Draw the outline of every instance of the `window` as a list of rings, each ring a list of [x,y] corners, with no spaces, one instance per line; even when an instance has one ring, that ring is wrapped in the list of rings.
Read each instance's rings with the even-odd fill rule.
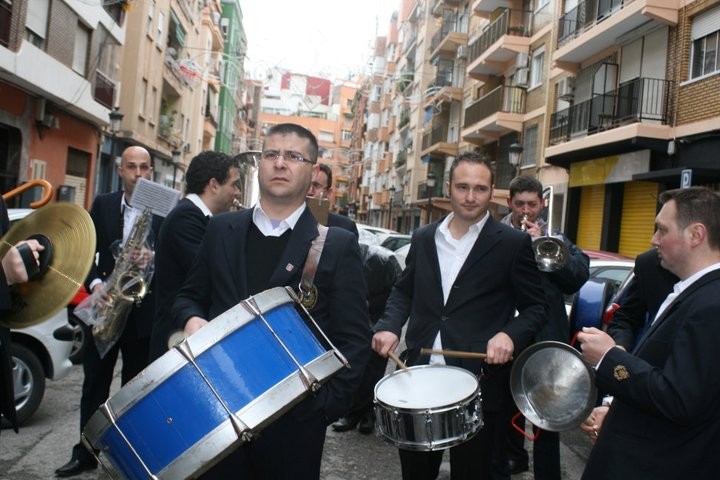
[[[341,131],[342,141],[346,142],[350,142],[352,139],[352,132],[348,130],[343,130]]]
[[[152,122],[155,119],[154,114],[157,103],[157,96],[158,92],[157,88],[153,86],[151,92],[150,103],[150,107],[148,113],[149,120]]]
[[[82,25],[78,25],[75,36],[73,59],[72,69],[84,77],[86,73],[90,32]]]
[[[138,113],[141,115],[145,115],[146,109],[146,99],[148,92],[148,82],[146,79],[142,79],[140,96],[138,106]]]
[[[544,45],[539,48],[533,52],[532,56],[531,71],[530,88],[536,87],[542,84],[544,71],[544,52],[545,48]]]
[[[47,34],[48,19],[50,7],[49,0],[37,0],[32,2],[28,2],[27,11],[26,30],[26,39],[38,48],[44,48],[45,41]]]
[[[523,144],[522,167],[536,166],[537,143],[538,137],[538,125],[533,125],[526,129],[523,136]]]
[[[164,43],[164,39],[163,35],[164,29],[164,16],[165,16],[163,12],[158,12],[157,32],[156,41],[158,47],[162,47]]]
[[[715,73],[720,71],[720,7],[716,7],[701,14],[693,18],[691,36],[692,40],[691,49],[691,55],[690,78],[692,79]]]
[[[322,131],[322,129],[319,133],[318,137],[318,141],[323,142],[334,142],[334,133],[330,131]]]
[[[155,8],[155,0],[150,0],[149,5],[148,15],[146,28],[146,32],[148,36],[152,37],[152,36],[154,32],[153,24],[153,20]]]

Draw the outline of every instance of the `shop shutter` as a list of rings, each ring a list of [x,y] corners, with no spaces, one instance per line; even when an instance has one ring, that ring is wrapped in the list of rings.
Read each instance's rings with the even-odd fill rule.
[[[658,184],[653,182],[629,182],[625,184],[624,191],[620,232],[619,253],[632,258],[645,251],[651,247],[650,241],[654,231],[654,221],[656,213],[658,192]]]
[[[581,248],[598,250],[600,248],[602,223],[604,206],[605,188],[604,184],[582,187],[580,203],[578,229],[577,240],[576,244]]]

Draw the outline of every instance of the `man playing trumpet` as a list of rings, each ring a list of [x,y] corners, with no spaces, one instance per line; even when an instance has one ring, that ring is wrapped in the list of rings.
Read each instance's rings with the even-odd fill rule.
[[[541,271],[542,284],[549,306],[548,321],[536,336],[535,341],[555,341],[568,342],[569,332],[567,315],[565,305],[565,295],[575,294],[589,278],[589,258],[562,234],[562,240],[568,252],[563,265],[558,267],[555,271]],[[501,222],[527,232],[535,241],[553,233],[547,231],[548,225],[540,215],[545,207],[543,196],[543,187],[540,181],[531,176],[518,176],[509,183],[509,196],[507,201],[510,212]],[[539,480],[560,480],[561,476],[560,463],[559,436],[558,432],[542,431],[534,443],[533,456],[534,479]],[[508,431],[508,460],[504,461],[501,454],[496,457],[501,471],[506,470],[514,474],[528,469],[528,455],[523,446],[524,437],[510,427]],[[547,216],[551,218],[552,212],[550,208]]]

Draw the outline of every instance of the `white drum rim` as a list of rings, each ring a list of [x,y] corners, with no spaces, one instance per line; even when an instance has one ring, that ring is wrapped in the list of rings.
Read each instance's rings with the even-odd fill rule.
[[[454,408],[460,405],[466,404],[470,401],[479,396],[480,388],[480,383],[477,377],[473,373],[466,369],[460,367],[445,365],[431,364],[433,365],[420,365],[408,367],[409,372],[398,370],[386,376],[376,383],[374,390],[374,399],[376,403],[384,408],[401,412],[420,412],[424,411],[433,412],[438,412]],[[456,398],[450,399],[443,403],[432,405],[415,406],[409,405],[396,405],[380,398],[378,394],[385,383],[401,375],[410,375],[411,378],[413,372],[420,372],[427,369],[444,370],[461,373],[474,382],[474,386],[468,394],[463,396],[461,395]]]

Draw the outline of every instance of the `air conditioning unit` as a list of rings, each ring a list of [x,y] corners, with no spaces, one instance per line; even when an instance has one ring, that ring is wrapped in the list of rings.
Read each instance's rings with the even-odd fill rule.
[[[558,98],[564,101],[568,101],[572,100],[574,96],[575,78],[573,77],[565,77],[558,82],[557,86]]]
[[[529,57],[527,53],[519,53],[516,58],[516,62],[515,65],[517,69],[527,69],[528,67],[528,61]]]
[[[457,56],[456,54],[457,59],[461,59],[462,60],[467,59],[467,46],[465,45],[460,45],[459,47],[458,45]]]
[[[521,87],[527,87],[528,85],[529,70],[527,67],[524,67],[516,69],[514,77],[514,85]]]

